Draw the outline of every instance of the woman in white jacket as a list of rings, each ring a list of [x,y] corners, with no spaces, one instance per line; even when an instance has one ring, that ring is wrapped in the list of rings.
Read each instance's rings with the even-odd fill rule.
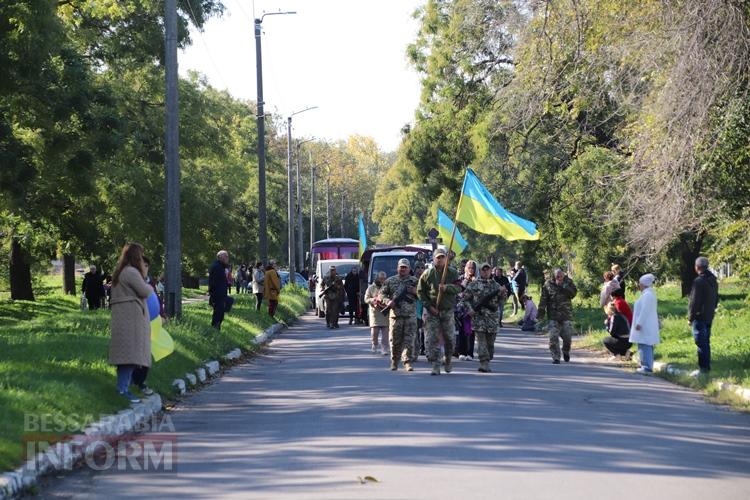
[[[657,277],[650,273],[639,277],[639,288],[642,292],[641,297],[634,303],[633,318],[630,334],[630,342],[638,345],[640,364],[639,373],[651,373],[653,369],[653,347],[660,342],[659,323],[657,312],[657,297],[652,287]]]

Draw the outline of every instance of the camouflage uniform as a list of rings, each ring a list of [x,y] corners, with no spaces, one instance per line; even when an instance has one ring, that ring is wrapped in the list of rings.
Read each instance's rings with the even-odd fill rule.
[[[549,335],[549,348],[554,361],[559,362],[561,356],[559,342],[561,336],[563,341],[562,352],[567,362],[570,353],[573,330],[572,323],[572,300],[577,293],[577,288],[571,279],[565,276],[562,285],[558,285],[553,278],[548,280],[542,287],[541,297],[538,309],[538,318],[543,318],[546,312],[549,321],[548,325]]]
[[[472,328],[478,344],[478,355],[480,363],[480,371],[489,371],[489,362],[494,356],[494,346],[499,322],[498,309],[504,298],[505,292],[493,278],[484,279],[480,278],[468,284],[462,295],[461,304],[467,312],[474,312],[472,319]],[[499,291],[479,312],[474,309],[475,305],[486,297]]]
[[[397,366],[403,352],[405,352],[404,365],[408,370],[408,364],[413,356],[412,349],[417,331],[416,312],[416,298],[412,295],[408,295],[406,299],[391,308],[389,314],[390,326],[391,368]],[[396,275],[385,280],[380,292],[381,297],[384,302],[397,297],[405,288],[417,286],[417,279],[410,275],[403,277]]]
[[[334,328],[338,328],[339,312],[339,307],[343,290],[343,282],[339,276],[331,277],[330,274],[323,279],[323,289],[331,288],[325,293],[324,297],[326,321],[328,327]]]
[[[442,295],[437,317],[430,312],[430,307],[435,307],[438,294],[442,271],[433,267],[423,273],[418,282],[417,291],[418,297],[424,305],[425,313],[425,339],[427,359],[433,364],[433,370],[439,373],[440,353],[440,345],[439,340],[442,335],[444,341],[445,367],[448,373],[451,369],[451,358],[454,347],[454,334],[455,330],[454,315],[457,294],[461,292],[461,288],[458,282],[458,273],[453,267],[448,266],[445,282],[447,286]]]

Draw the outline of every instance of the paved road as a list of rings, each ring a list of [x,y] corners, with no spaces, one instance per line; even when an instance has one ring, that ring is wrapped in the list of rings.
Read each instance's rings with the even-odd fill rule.
[[[750,416],[705,403],[699,395],[657,379],[574,358],[570,364],[552,365],[542,338],[504,329],[498,341],[499,359],[493,363],[494,373],[487,375],[476,372],[477,362],[455,362],[454,374],[431,377],[424,361],[412,373],[387,371],[387,358],[370,354],[366,329],[342,326],[337,332],[321,328],[320,321],[309,314],[274,341],[266,353],[247,364],[235,368],[220,381],[189,398],[172,416],[179,438],[179,473],[74,473],[44,489],[43,498],[187,497],[329,499],[501,498],[692,499],[750,499]],[[359,484],[357,476],[377,477],[380,483]]]

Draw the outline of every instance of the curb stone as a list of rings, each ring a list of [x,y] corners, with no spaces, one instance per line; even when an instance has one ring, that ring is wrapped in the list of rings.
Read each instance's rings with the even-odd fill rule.
[[[14,471],[3,474],[0,478],[0,499],[9,499],[19,495],[37,483],[39,477],[58,469],[67,470],[72,469],[73,465],[83,459],[89,445],[100,441],[115,442],[124,434],[134,430],[149,418],[162,411],[162,399],[157,393],[146,398],[140,403],[134,405],[113,415],[106,416],[97,422],[91,424],[81,433],[73,437],[70,441],[57,443],[49,448],[44,452],[39,452],[36,456]]]
[[[196,376],[196,375],[189,373],[185,373],[185,378],[187,381],[191,386],[195,386],[197,384],[198,380]]]
[[[733,392],[745,402],[750,402],[750,389],[738,385],[725,382],[719,382],[718,387],[721,392]],[[690,371],[678,368],[670,364],[661,362],[654,362],[653,369],[654,367],[654,372],[662,372],[676,376],[690,376]]]
[[[86,447],[90,444],[98,441],[115,442],[153,416],[161,412],[163,405],[161,396],[155,393],[130,407],[115,414],[103,417],[100,421],[90,424],[79,435],[73,436],[72,440],[52,446],[43,453],[39,453],[16,470],[0,475],[0,500],[15,498],[38,483],[40,477],[54,470],[56,466],[61,466],[66,470],[70,470],[74,464],[83,459]],[[186,372],[185,377],[191,385],[196,385],[195,379],[204,382],[209,376],[219,372],[220,366],[218,361],[212,360],[195,370],[195,375]],[[278,332],[287,326],[282,323],[275,323],[254,339],[252,343],[261,344],[272,339]],[[172,384],[181,395],[186,392],[186,381],[182,379],[175,379]],[[235,348],[223,357],[228,360],[238,359],[242,353],[239,348]]]

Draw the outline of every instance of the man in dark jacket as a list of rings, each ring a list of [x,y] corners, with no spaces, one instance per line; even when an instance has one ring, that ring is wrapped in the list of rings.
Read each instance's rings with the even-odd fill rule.
[[[690,375],[696,376],[710,371],[711,356],[710,351],[710,343],[711,327],[717,305],[719,300],[717,279],[714,274],[709,271],[709,260],[705,257],[698,257],[695,262],[695,270],[698,275],[694,280],[689,298],[689,322],[697,349],[699,369]]]
[[[89,311],[101,308],[102,298],[104,294],[103,283],[103,277],[98,271],[96,265],[91,265],[89,272],[85,273],[82,285],[82,291],[87,299]]]
[[[521,299],[525,294],[528,284],[528,279],[526,271],[521,262],[517,261],[515,264],[516,273],[514,277],[517,287],[517,296],[520,303],[522,309],[525,309],[525,305],[523,300]]]
[[[217,253],[217,259],[212,265],[209,270],[209,279],[208,283],[209,301],[213,308],[212,325],[216,330],[220,330],[221,324],[224,318],[225,312],[230,312],[234,299],[228,295],[228,290],[229,286],[226,276],[226,270],[229,264],[229,255],[227,251],[222,250]]]
[[[349,322],[350,326],[354,322],[359,322],[358,309],[359,288],[360,286],[358,269],[355,265],[344,278],[344,286],[347,298],[349,317]]]

